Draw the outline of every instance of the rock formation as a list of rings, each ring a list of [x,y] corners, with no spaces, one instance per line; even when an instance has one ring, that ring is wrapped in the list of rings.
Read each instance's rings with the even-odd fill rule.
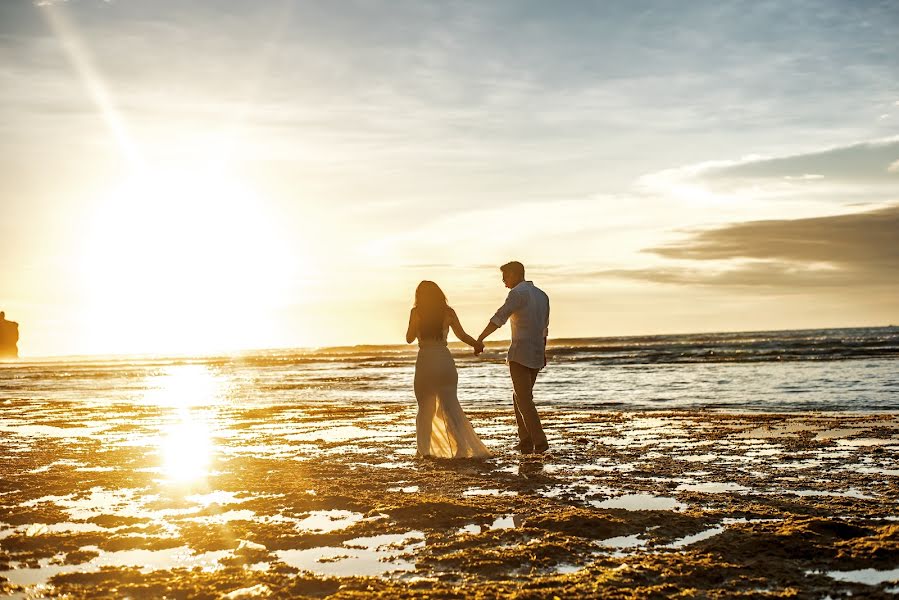
[[[19,339],[18,323],[6,320],[4,312],[0,311],[0,358],[18,358],[18,352],[17,343]]]

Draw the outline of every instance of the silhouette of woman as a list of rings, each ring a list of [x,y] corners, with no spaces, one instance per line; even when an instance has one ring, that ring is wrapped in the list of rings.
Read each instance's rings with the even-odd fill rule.
[[[415,291],[415,304],[411,311],[406,337],[407,344],[418,339],[419,345],[414,381],[414,389],[418,405],[416,423],[418,455],[440,458],[483,458],[491,455],[478,437],[458,401],[457,392],[458,373],[452,356],[447,346],[447,338],[450,327],[460,340],[481,351],[484,346],[465,332],[454,310],[448,306],[445,296],[437,284],[431,281],[422,281]]]

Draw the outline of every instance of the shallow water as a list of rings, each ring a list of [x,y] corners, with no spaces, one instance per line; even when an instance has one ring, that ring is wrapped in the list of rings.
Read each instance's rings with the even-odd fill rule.
[[[615,508],[633,511],[656,510],[682,510],[687,506],[673,498],[656,496],[648,494],[629,494],[598,502],[591,502],[596,508]]]
[[[876,411],[899,410],[899,328],[852,329],[569,340],[552,341],[548,352],[551,361],[538,380],[536,398],[544,405],[614,410],[719,409],[746,411],[868,410]],[[414,346],[373,346],[362,348],[270,351],[226,356],[190,357],[95,358],[0,363],[0,401],[38,396],[60,401],[70,400],[83,407],[121,403],[164,408],[249,404],[261,407],[295,402],[382,404],[415,402],[411,387],[415,356]],[[508,373],[503,361],[504,343],[497,342],[479,359],[460,346],[453,347],[460,374],[459,398],[465,407],[506,407],[510,400]],[[16,431],[53,436],[94,435],[98,426],[87,421],[69,432],[50,425],[19,423]],[[334,439],[355,440],[372,435],[372,430],[361,422],[332,433]],[[314,441],[315,427],[294,433],[298,440]],[[387,436],[404,432],[378,430],[373,434]],[[757,432],[772,436],[789,432]],[[13,425],[3,421],[0,432]]]
[[[875,585],[887,582],[895,582],[899,581],[899,568],[883,571],[874,569],[863,569],[851,571],[831,571],[826,574],[837,581],[843,581],[863,583],[869,585]]]
[[[392,534],[352,539],[337,547],[318,547],[309,549],[276,551],[274,554],[285,563],[301,570],[323,575],[347,575],[371,576],[410,571],[415,569],[415,563],[401,557],[405,554],[423,545],[424,534],[420,531],[411,531],[401,534]]]

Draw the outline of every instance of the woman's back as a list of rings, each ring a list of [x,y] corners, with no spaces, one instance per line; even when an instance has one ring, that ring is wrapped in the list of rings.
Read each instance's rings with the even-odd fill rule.
[[[451,309],[448,308],[443,311],[442,320],[439,320],[441,315],[428,315],[423,318],[419,314],[418,325],[415,332],[420,346],[425,345],[437,345],[446,346],[451,322]],[[430,322],[426,321],[430,318]]]

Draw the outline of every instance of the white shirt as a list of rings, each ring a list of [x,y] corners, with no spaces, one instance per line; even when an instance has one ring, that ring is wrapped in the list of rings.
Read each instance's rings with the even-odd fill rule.
[[[544,368],[545,342],[548,335],[549,311],[549,300],[547,295],[530,281],[523,281],[510,290],[504,305],[500,307],[490,320],[498,329],[511,319],[511,343],[507,357],[507,362],[516,362],[531,368],[540,369]]]

